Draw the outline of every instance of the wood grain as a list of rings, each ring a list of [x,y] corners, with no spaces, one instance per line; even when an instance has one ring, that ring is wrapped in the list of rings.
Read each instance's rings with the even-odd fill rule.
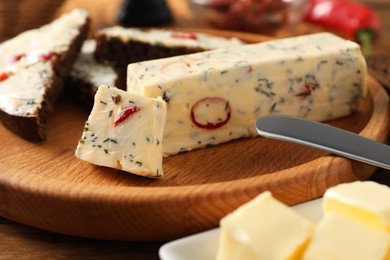
[[[88,114],[82,107],[71,99],[64,97],[49,120],[47,141],[43,143],[30,143],[19,138],[0,125],[0,134],[2,141],[0,148],[0,215],[14,221],[42,229],[70,235],[92,238],[115,240],[144,241],[166,241],[212,228],[217,226],[220,218],[254,197],[261,191],[270,190],[279,199],[290,205],[299,203],[320,197],[328,187],[343,182],[368,179],[375,170],[375,167],[352,161],[317,150],[295,144],[263,138],[244,139],[206,149],[198,150],[169,157],[164,160],[165,177],[159,181],[133,175],[113,169],[95,166],[75,158],[74,152]],[[361,103],[357,111],[351,116],[332,121],[328,123],[373,139],[382,142],[387,140],[390,125],[389,100],[385,91],[378,82],[368,77],[369,94]],[[226,32],[225,36],[235,36],[247,42],[263,41],[270,38],[254,34]],[[207,29],[207,33],[222,34]]]

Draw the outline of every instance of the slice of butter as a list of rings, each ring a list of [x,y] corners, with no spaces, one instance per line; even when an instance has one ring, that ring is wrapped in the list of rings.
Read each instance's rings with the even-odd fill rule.
[[[279,113],[321,121],[328,120],[348,115],[356,108],[360,97],[366,94],[366,63],[358,44],[338,37],[329,33],[315,34],[239,46],[156,60],[133,63],[128,66],[127,81],[127,91],[155,98],[161,96],[167,103],[167,119],[164,132],[163,154],[168,155],[218,144],[239,138],[257,136],[255,121],[261,116],[274,113]]]
[[[129,93],[113,87],[104,86],[100,86],[96,94],[93,108],[86,123],[75,153],[77,157],[93,164],[115,168],[135,174],[150,177],[158,178],[163,176],[162,161],[162,137],[166,114],[166,104],[161,98],[153,99]]]
[[[390,237],[389,233],[350,219],[343,215],[338,214],[334,212],[328,212],[318,224],[316,231],[304,254],[303,259],[308,260],[350,259],[357,260],[382,260],[389,259]]]
[[[371,181],[358,182],[340,184],[327,190],[324,196],[323,208],[325,215],[329,212],[336,212],[347,216],[350,218],[390,232],[390,187]]]
[[[261,194],[254,199],[240,207],[222,219],[220,223],[221,228],[221,232],[217,256],[218,260],[235,259],[299,259],[314,230],[314,224],[310,221],[306,219],[290,208],[272,197],[271,193],[267,191]]]

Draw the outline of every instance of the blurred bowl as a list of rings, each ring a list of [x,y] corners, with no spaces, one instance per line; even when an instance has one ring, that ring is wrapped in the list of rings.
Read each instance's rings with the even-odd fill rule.
[[[271,32],[283,26],[293,24],[302,21],[308,6],[308,0],[188,0],[190,8],[194,17],[200,22],[201,26],[218,28],[219,29],[258,32],[267,33]]]

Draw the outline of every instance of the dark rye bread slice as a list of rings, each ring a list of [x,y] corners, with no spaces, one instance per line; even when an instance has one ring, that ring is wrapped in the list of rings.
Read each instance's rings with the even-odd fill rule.
[[[115,70],[111,65],[97,63],[93,55],[95,50],[96,42],[93,38],[89,40],[85,41],[77,58],[66,81],[66,92],[73,97],[76,97],[88,111],[92,108],[94,101],[94,97],[99,86],[104,85],[114,87],[125,90],[126,88],[126,71]]]
[[[230,39],[203,34],[197,34],[157,29],[144,30],[133,28],[127,28],[116,26],[100,30],[96,34],[96,40],[89,40],[85,42],[71,71],[70,76],[67,81],[67,89],[70,94],[80,100],[85,108],[91,110],[94,100],[94,96],[97,90],[100,85],[114,86],[120,89],[126,90],[126,75],[128,63],[136,61],[146,60],[196,52],[225,46],[243,44],[237,39]],[[158,42],[156,40],[163,41],[164,45]]]
[[[369,73],[373,76],[379,81],[386,87],[387,91],[390,91],[390,54],[376,54],[366,57],[368,68]]]
[[[95,36],[97,43],[95,53],[95,57],[98,62],[112,65],[121,68],[125,67],[130,63],[141,61],[168,57],[193,53],[242,44],[242,42],[235,38],[228,39],[223,37],[219,37],[201,33],[182,32],[169,30],[157,29],[152,29],[144,30],[136,28],[127,28],[116,26],[96,31]]]
[[[41,141],[46,139],[45,127],[48,115],[53,109],[53,105],[63,88],[63,80],[69,73],[83,42],[87,36],[89,28],[89,17],[87,11],[78,9],[62,16],[50,23],[34,30],[30,30],[0,44],[0,119],[7,128],[25,139],[32,141]]]

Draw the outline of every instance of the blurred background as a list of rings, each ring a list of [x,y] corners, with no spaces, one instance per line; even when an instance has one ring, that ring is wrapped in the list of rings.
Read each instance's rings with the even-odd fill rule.
[[[133,0],[40,0],[38,5],[36,0],[0,0],[0,41],[14,36],[23,31],[43,25],[63,13],[77,7],[88,9],[92,18],[92,34],[97,29],[123,23],[126,9],[137,3],[143,5],[140,10],[156,12],[156,8],[150,8],[157,2],[164,2],[171,15],[170,20],[165,17],[165,22],[152,24],[155,26],[170,27],[213,28],[243,31],[280,37],[292,36],[320,31],[330,31],[345,37],[351,37],[350,32],[345,32],[352,24],[342,25],[348,20],[353,19],[347,15],[352,15],[366,23],[372,22],[367,20],[367,14],[362,10],[343,4],[351,14],[340,14],[335,14],[324,24],[308,22],[305,18],[308,12],[314,12],[310,8],[310,1],[314,2],[323,0],[165,0],[145,0],[141,1]],[[385,19],[390,13],[390,0],[326,0],[335,3],[344,1],[363,4],[379,18],[378,35],[373,47],[373,52],[384,52],[390,49],[390,19]],[[125,26],[139,26],[139,24],[134,25],[129,23]],[[338,6],[338,11],[344,7]],[[160,13],[154,13],[155,17]],[[139,15],[140,19],[145,16]],[[131,12],[126,14],[131,16]]]

